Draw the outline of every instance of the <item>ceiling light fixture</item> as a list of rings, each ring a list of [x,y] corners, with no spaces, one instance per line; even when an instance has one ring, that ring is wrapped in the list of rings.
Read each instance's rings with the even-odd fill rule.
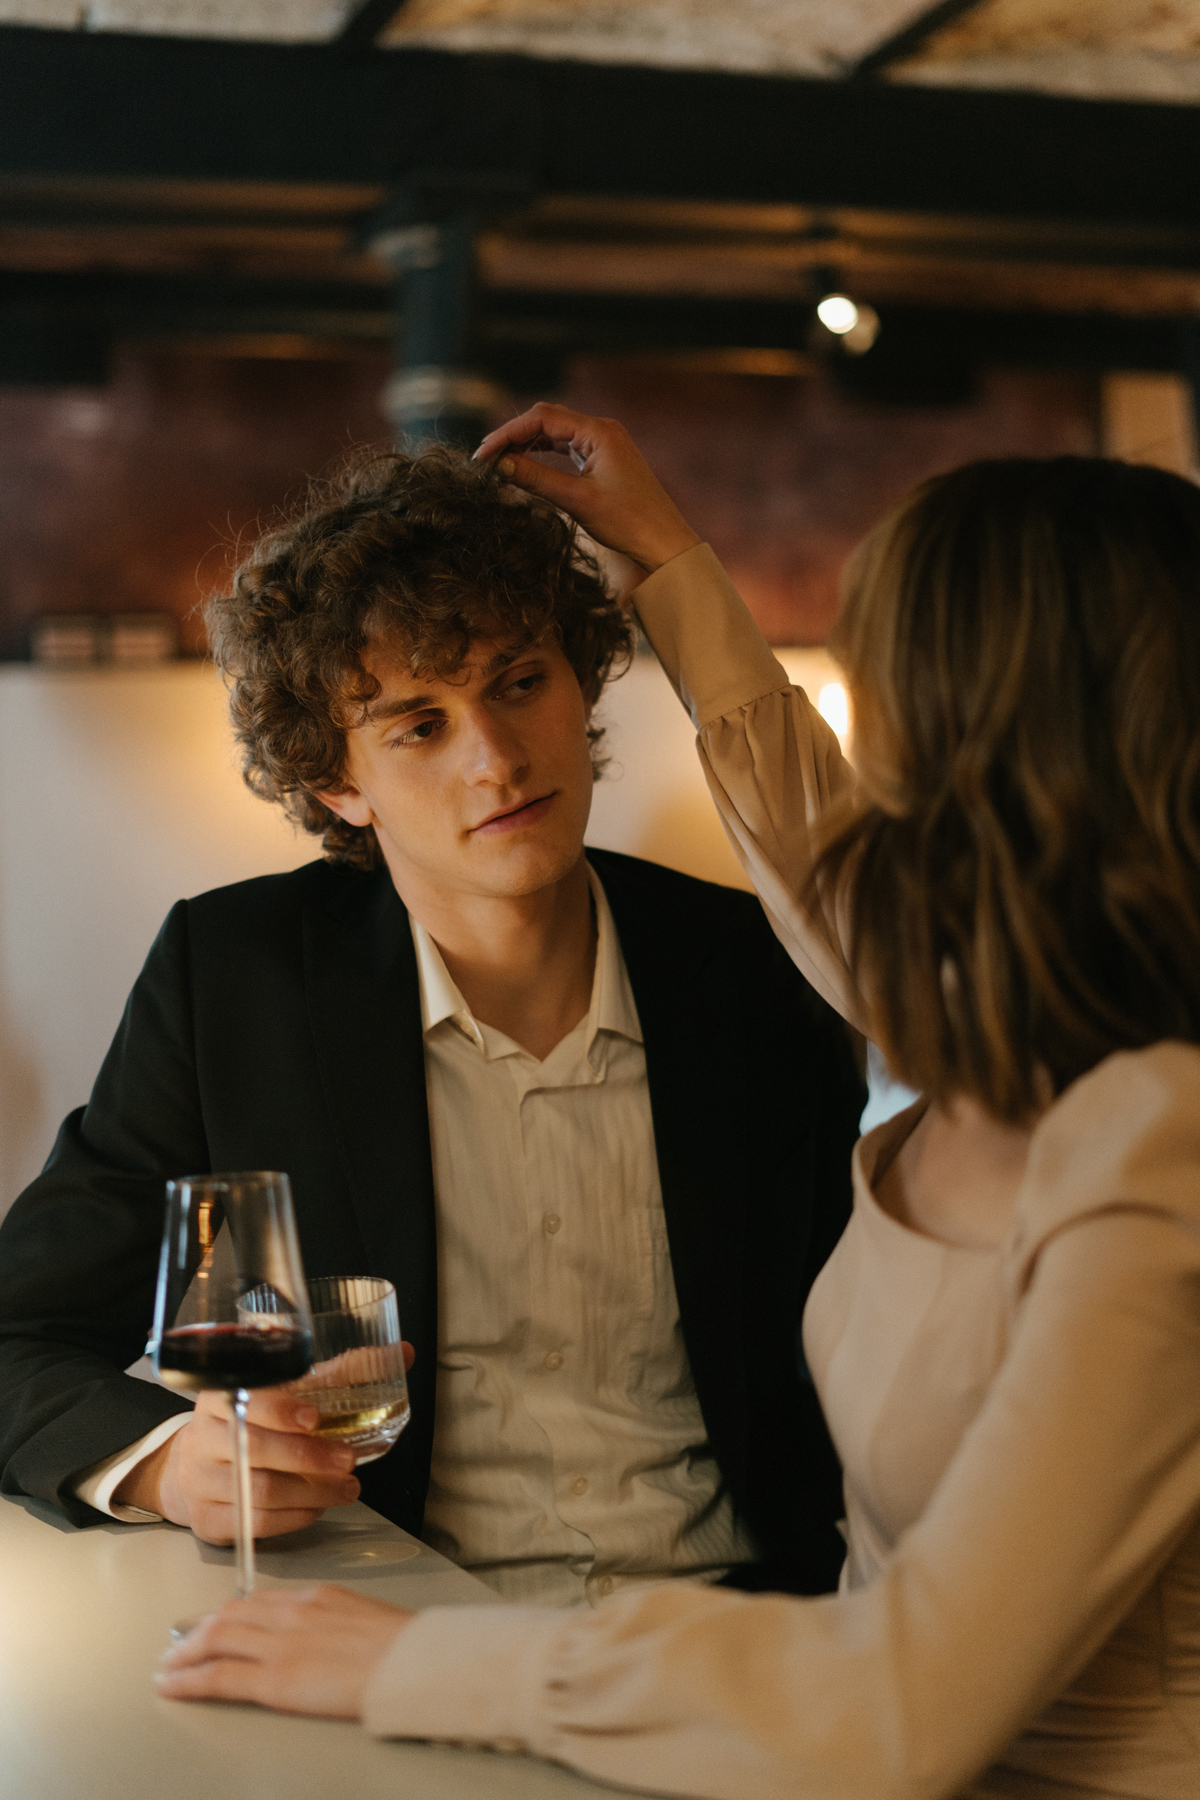
[[[817,302],[816,317],[823,329],[839,340],[842,347],[852,355],[861,355],[871,348],[879,335],[880,327],[879,316],[873,308],[841,292],[828,292]]]
[[[859,322],[860,316],[859,308],[849,296],[841,293],[830,293],[820,300],[816,309],[818,318],[828,330],[838,336],[843,336],[851,332]]]

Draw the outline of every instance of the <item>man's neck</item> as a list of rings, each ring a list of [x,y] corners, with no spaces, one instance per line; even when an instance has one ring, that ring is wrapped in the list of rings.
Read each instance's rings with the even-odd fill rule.
[[[475,1018],[513,1039],[541,1062],[586,1015],[591,1002],[597,942],[586,861],[582,857],[566,877],[532,894],[518,897],[497,897],[452,893],[402,878],[396,884],[407,907],[436,943],[449,973]]]

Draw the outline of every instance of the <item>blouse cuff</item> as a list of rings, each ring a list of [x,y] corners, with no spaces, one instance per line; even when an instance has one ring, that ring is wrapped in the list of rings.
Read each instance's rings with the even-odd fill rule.
[[[672,558],[638,587],[633,598],[636,612],[661,664],[699,729],[770,693],[790,688],[789,679],[710,546],[700,544]]]
[[[373,1736],[429,1739],[489,1745],[496,1750],[520,1751],[535,1746],[543,1703],[545,1652],[552,1638],[562,1631],[564,1615],[554,1608],[491,1606],[434,1607],[419,1614],[400,1632],[370,1680],[364,1698],[363,1723]]]

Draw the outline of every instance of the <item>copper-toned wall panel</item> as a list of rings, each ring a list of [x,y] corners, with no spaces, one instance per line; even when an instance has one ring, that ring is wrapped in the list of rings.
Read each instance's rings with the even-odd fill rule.
[[[916,482],[971,459],[1012,454],[1095,453],[1095,384],[1087,377],[1008,373],[986,377],[970,405],[923,408],[872,405],[843,398],[829,381],[816,377],[781,379],[674,372],[600,359],[576,363],[564,398],[570,404],[624,420],[685,512],[726,563],[767,635],[776,643],[819,644],[828,634],[836,609],[838,573],[850,549],[875,519]]]
[[[219,581],[229,541],[352,443],[379,440],[386,430],[376,399],[388,372],[388,357],[353,360],[247,360],[126,350],[119,355],[111,385],[104,389],[0,388],[0,639],[5,656],[26,654],[30,616],[40,612],[171,610],[181,619],[185,646],[196,651],[204,642],[196,609],[203,593]]]
[[[222,578],[229,543],[352,444],[382,441],[386,428],[377,404],[388,360],[252,360],[126,349],[108,389],[0,389],[0,631],[5,655],[25,655],[30,617],[41,612],[173,611],[181,621],[186,648],[200,649],[199,598]],[[826,380],[697,374],[629,360],[581,359],[569,369],[563,396],[568,403],[624,418],[691,518],[727,561],[766,631],[778,643],[820,643],[833,619],[839,566],[863,530],[916,480],[974,456],[1093,449],[1093,384],[1081,378],[1009,374],[986,379],[975,402],[959,407],[883,407],[848,401]]]

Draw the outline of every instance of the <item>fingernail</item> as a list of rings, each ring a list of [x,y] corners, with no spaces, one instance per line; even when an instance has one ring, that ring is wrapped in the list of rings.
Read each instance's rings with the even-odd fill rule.
[[[306,1405],[297,1409],[296,1415],[296,1421],[303,1429],[312,1430],[320,1423],[320,1412],[315,1406]]]
[[[357,1454],[352,1450],[344,1450],[339,1453],[337,1460],[338,1464],[344,1471],[349,1472],[353,1470],[357,1462]]]
[[[513,458],[507,456],[500,459],[497,465],[498,473],[506,478],[512,476],[515,472],[515,462]]]

